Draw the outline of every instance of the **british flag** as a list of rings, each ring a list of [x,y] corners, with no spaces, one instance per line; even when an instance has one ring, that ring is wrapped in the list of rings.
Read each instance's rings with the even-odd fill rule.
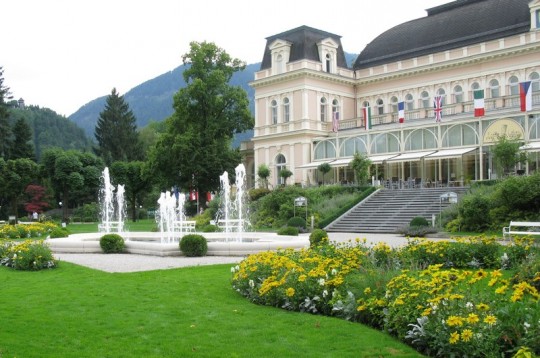
[[[441,96],[435,96],[434,99],[434,110],[435,118],[436,122],[441,122],[442,116],[442,111],[443,97]]]

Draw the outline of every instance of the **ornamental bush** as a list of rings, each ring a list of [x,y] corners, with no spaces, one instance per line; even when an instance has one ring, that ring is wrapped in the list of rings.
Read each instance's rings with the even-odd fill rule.
[[[18,270],[22,270],[35,271],[43,269],[56,267],[57,263],[52,254],[51,249],[42,241],[26,240],[23,242],[5,242],[0,250],[0,265],[6,266]]]
[[[429,226],[429,222],[423,217],[414,217],[410,222],[409,226],[414,227],[425,226]]]
[[[304,231],[306,228],[306,220],[303,218],[294,216],[289,219],[287,223],[287,226],[296,228],[300,231]]]
[[[104,253],[120,253],[124,251],[125,245],[124,239],[120,235],[116,234],[106,234],[101,237],[100,242],[100,246]]]
[[[208,248],[206,239],[202,235],[194,234],[189,234],[184,236],[183,236],[179,244],[181,251],[188,257],[201,257],[206,255]]]
[[[287,226],[278,230],[277,234],[279,235],[298,236],[299,232],[298,228],[296,227],[291,226]]]
[[[69,233],[67,229],[66,228],[56,227],[50,233],[50,238],[61,238],[68,237],[69,235]]]
[[[314,247],[324,243],[328,243],[328,235],[326,231],[322,229],[316,229],[310,234],[309,239],[310,243],[310,247]]]

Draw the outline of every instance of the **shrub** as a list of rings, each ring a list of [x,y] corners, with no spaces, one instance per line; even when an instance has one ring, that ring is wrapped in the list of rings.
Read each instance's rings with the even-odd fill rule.
[[[251,201],[255,201],[270,193],[271,192],[269,189],[263,188],[255,188],[257,189],[253,189],[249,190],[249,197]]]
[[[310,234],[309,239],[310,243],[310,247],[314,247],[324,243],[328,242],[328,235],[326,231],[322,229],[316,229]]]
[[[290,218],[287,223],[287,226],[294,227],[298,228],[299,232],[301,230],[305,230],[306,228],[306,221],[304,218],[295,216]]]
[[[201,230],[203,232],[218,232],[219,230],[219,228],[215,225],[208,224],[208,225],[203,226]]]
[[[20,243],[13,243],[13,242],[4,244],[0,250],[0,265],[11,267],[17,270],[25,270],[34,271],[49,268],[54,268],[57,264],[49,247],[42,241],[27,240]]]
[[[56,227],[50,233],[50,238],[61,238],[68,237],[69,235],[69,233],[67,229],[66,228]]]
[[[100,246],[104,253],[119,253],[123,251],[125,246],[124,239],[120,235],[116,234],[106,234],[101,237],[100,242]]]
[[[414,217],[410,222],[409,226],[414,227],[429,226],[429,222],[423,217]]]
[[[194,234],[190,234],[183,236],[179,244],[181,251],[188,257],[198,257],[205,256],[207,252],[208,248],[206,239],[202,235]]]
[[[435,233],[438,231],[436,228],[429,226],[407,226],[397,229],[397,233],[410,237],[425,237],[426,235],[427,234],[431,233]]]
[[[280,235],[298,236],[299,232],[298,228],[297,227],[289,226],[285,226],[287,227],[282,227],[282,228],[278,230],[277,234]]]

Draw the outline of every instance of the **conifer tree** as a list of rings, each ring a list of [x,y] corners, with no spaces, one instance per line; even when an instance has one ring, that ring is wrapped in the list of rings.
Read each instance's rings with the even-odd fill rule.
[[[105,108],[100,114],[95,129],[95,136],[98,143],[97,154],[101,156],[108,165],[115,161],[130,161],[142,159],[142,148],[137,130],[136,119],[128,104],[125,102],[124,97],[119,95],[114,87],[112,91],[107,98]]]
[[[10,153],[10,159],[14,159],[25,158],[35,160],[34,151],[32,140],[32,133],[30,128],[26,121],[22,118],[19,118],[15,123],[13,127],[13,136],[15,145],[12,146]]]
[[[8,120],[9,116],[8,108],[7,104],[7,100],[11,99],[9,88],[3,85],[3,67],[0,66],[0,158],[9,159],[9,151],[11,146],[12,140],[11,128],[10,128]]]

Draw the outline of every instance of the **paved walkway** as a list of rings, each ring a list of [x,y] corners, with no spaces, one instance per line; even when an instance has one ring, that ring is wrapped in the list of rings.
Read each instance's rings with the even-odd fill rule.
[[[180,256],[173,257],[169,256],[164,257],[160,256],[129,254],[78,254],[58,253],[54,256],[61,261],[70,262],[95,269],[110,272],[131,272],[166,269],[193,266],[221,264],[229,263],[232,264],[240,262],[243,258],[239,256],[214,256],[196,257],[192,258],[188,257]],[[351,233],[329,233],[329,237],[330,241],[341,242],[353,241],[357,238],[366,239],[368,243],[375,243],[383,241],[394,247],[406,244],[406,238],[392,234],[373,234]]]

